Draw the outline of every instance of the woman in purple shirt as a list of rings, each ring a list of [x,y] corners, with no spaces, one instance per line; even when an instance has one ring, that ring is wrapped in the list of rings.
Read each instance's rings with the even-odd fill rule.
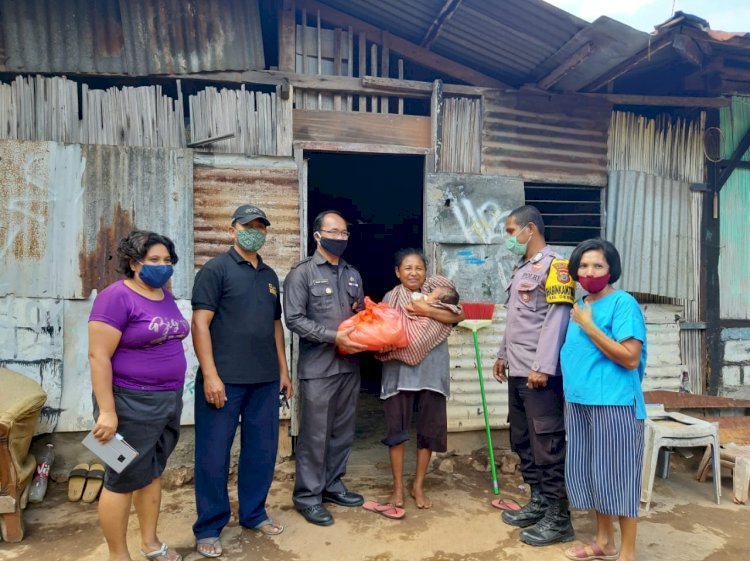
[[[158,539],[156,531],[161,499],[160,477],[179,437],[182,394],[186,365],[182,341],[189,333],[189,324],[181,314],[171,293],[163,287],[171,276],[178,259],[173,242],[167,237],[148,231],[134,231],[120,241],[117,251],[119,262],[118,271],[127,277],[110,285],[97,295],[89,319],[89,356],[94,396],[94,436],[104,444],[119,433],[140,455],[119,474],[107,466],[98,510],[100,523],[109,548],[109,560],[131,560],[127,547],[126,537],[131,501],[135,506],[140,524],[141,553],[149,559],[161,561],[181,561],[181,556]]]

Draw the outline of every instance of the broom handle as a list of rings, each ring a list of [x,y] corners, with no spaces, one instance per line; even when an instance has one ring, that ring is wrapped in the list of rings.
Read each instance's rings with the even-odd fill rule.
[[[493,490],[495,495],[499,494],[498,482],[497,478],[491,434],[487,405],[484,386],[482,369],[477,330],[472,330],[476,361],[479,378],[481,396],[488,448],[488,452],[491,469],[493,484]]]

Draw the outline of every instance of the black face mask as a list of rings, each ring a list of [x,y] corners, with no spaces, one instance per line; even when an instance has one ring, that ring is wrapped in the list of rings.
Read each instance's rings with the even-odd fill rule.
[[[320,237],[320,245],[327,251],[337,257],[342,256],[345,251],[347,246],[348,240],[344,239],[337,239]]]

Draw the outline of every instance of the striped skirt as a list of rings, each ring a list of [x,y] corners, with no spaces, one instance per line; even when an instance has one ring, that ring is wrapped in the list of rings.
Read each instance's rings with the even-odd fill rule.
[[[601,406],[566,403],[567,454],[566,459],[566,486],[571,506],[578,509],[594,510],[606,515],[636,518],[639,514],[644,443],[644,421],[635,419],[635,406]]]

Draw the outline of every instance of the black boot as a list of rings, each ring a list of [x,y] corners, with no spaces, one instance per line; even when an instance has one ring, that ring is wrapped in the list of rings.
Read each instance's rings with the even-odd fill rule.
[[[568,508],[568,501],[564,499],[556,500],[550,502],[550,506],[542,519],[532,527],[524,530],[520,533],[519,537],[521,541],[529,545],[536,546],[543,546],[561,542],[567,542],[573,540],[575,535],[571,522],[570,515]]]
[[[528,503],[518,511],[503,511],[501,517],[504,523],[513,526],[525,528],[539,522],[544,516],[549,504],[548,500],[542,496],[540,489],[532,485],[531,490],[531,497]]]

